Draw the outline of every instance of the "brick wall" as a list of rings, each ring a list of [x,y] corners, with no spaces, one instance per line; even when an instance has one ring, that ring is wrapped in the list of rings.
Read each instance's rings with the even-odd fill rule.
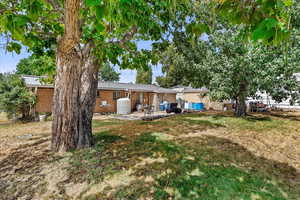
[[[54,89],[52,88],[38,88],[36,93],[37,97],[36,112],[52,112],[53,97]]]
[[[115,113],[116,111],[117,104],[117,100],[113,98],[114,92],[114,91],[110,90],[98,90],[99,96],[96,97],[96,101],[95,105],[94,112],[99,113]],[[126,96],[125,91],[116,91],[117,92],[118,92],[120,96],[119,97],[121,98]]]
[[[117,100],[113,98],[114,92],[113,90],[98,90],[98,92],[99,96],[96,97],[96,101],[95,105],[94,112],[99,113],[115,113],[117,110]],[[39,112],[51,112],[52,110],[52,102],[54,90],[53,88],[38,88],[37,91],[37,100],[36,111]],[[132,111],[136,111],[136,104],[141,103],[145,105],[152,105],[154,93],[148,92],[140,92],[134,91],[130,93],[131,92],[123,91],[118,91],[120,96],[118,97],[120,98],[127,97],[129,93],[130,95],[131,93],[131,107]],[[168,101],[171,102],[176,102],[176,94],[162,94],[163,98]],[[140,102],[140,94],[143,93],[143,98],[142,102]]]

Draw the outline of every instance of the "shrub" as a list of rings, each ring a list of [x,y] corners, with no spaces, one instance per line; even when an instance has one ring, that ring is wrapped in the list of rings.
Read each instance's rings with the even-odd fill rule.
[[[8,117],[8,118],[12,118],[13,116],[17,116],[21,115],[21,119],[24,120],[32,119],[32,109],[36,102],[36,96],[27,88],[26,87],[24,80],[19,76],[15,74],[0,74],[0,110],[7,113]]]

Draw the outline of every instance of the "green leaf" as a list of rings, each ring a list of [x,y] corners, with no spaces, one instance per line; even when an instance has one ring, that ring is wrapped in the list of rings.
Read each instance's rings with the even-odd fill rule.
[[[99,19],[103,18],[104,14],[104,11],[105,7],[103,6],[97,6],[96,9],[96,17]]]
[[[276,29],[275,29],[278,24],[278,21],[276,19],[272,18],[266,18],[261,22],[253,32],[252,34],[252,38],[255,42],[256,41],[260,39],[267,40],[273,37],[276,33]]]
[[[29,4],[28,17],[30,18],[34,21],[38,20],[39,16],[40,18],[40,13],[42,10],[43,5],[39,1],[35,0],[36,1],[31,2],[30,6]]]
[[[85,0],[85,4],[88,6],[96,6],[101,4],[102,0]]]
[[[98,32],[103,32],[101,31],[105,30],[105,28],[102,24],[98,23],[97,24],[96,22],[95,27]]]
[[[30,21],[28,17],[23,15],[16,15],[18,16],[14,16],[13,20],[14,19],[15,26],[23,26],[25,25]]]
[[[199,23],[200,24],[193,23],[191,25],[190,23],[187,27],[187,32],[192,33],[198,36],[202,35],[201,34],[206,32],[207,33],[211,32],[210,31],[209,28],[207,24]]]
[[[8,47],[6,47],[9,52],[13,52],[13,51],[17,53],[18,54],[20,54],[21,50],[21,45],[15,42],[11,42],[6,46]]]
[[[266,27],[268,28],[266,29],[271,29],[275,27],[278,23],[278,21],[276,19],[272,18],[267,18],[262,22],[264,22]]]
[[[285,6],[292,6],[294,2],[292,1],[294,0],[284,0],[283,2]]]

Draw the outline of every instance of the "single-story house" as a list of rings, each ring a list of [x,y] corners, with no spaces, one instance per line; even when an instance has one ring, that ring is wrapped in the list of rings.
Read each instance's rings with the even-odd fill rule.
[[[154,85],[126,83],[112,82],[107,82],[99,81],[98,85],[96,102],[94,110],[95,113],[117,113],[117,99],[125,97],[129,97],[131,102],[131,110],[135,112],[137,104],[144,105],[153,105],[155,110],[159,110],[159,103],[164,101],[168,101],[170,103],[176,103],[176,91],[169,89],[164,88]],[[34,91],[37,97],[37,103],[35,108],[36,112],[51,112],[52,110],[54,87],[52,84],[45,84],[40,81],[41,77],[35,76],[22,76],[26,84],[26,86]]]

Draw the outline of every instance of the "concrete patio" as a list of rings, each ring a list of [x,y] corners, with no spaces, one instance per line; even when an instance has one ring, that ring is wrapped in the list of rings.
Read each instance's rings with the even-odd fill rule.
[[[174,115],[174,113],[167,113],[164,111],[158,111],[150,114],[146,114],[143,112],[134,112],[130,114],[125,115],[111,114],[106,115],[98,114],[94,114],[93,120],[94,119],[103,120],[108,119],[112,119],[129,120],[139,120],[156,119],[161,118],[169,116]]]

